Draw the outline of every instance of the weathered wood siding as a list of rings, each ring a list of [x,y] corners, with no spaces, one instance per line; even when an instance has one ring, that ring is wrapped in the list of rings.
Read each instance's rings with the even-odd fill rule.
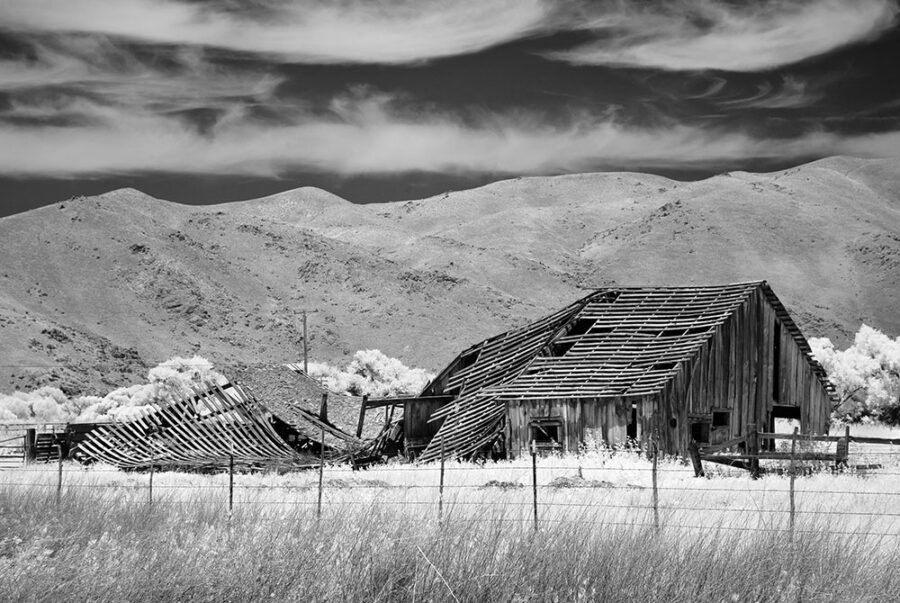
[[[691,362],[682,363],[675,376],[657,398],[655,407],[661,448],[672,453],[685,453],[691,440],[691,420],[711,419],[713,411],[730,411],[729,427],[711,430],[710,441],[716,443],[745,435],[749,425],[754,424],[761,430],[769,429],[773,404],[800,407],[802,432],[825,433],[831,408],[828,395],[791,333],[781,324],[774,309],[759,289],[718,329]],[[776,372],[775,338],[780,332]]]
[[[599,443],[624,443],[627,438],[627,429],[632,415],[632,403],[636,404],[638,440],[650,426],[649,417],[643,409],[653,406],[649,396],[638,397],[529,400],[510,400],[507,404],[507,417],[506,432],[507,454],[512,458],[528,453],[531,437],[531,424],[533,420],[559,419],[561,426],[560,442],[563,452],[572,453],[578,451],[583,443],[592,441]]]
[[[758,289],[716,331],[691,361],[681,362],[665,389],[655,396],[580,399],[511,400],[507,402],[506,440],[509,456],[518,456],[527,452],[531,436],[530,424],[533,419],[559,419],[563,452],[576,452],[583,442],[591,440],[614,444],[626,442],[626,430],[631,418],[631,405],[636,402],[638,411],[638,439],[646,443],[654,428],[658,429],[661,449],[670,453],[684,454],[690,442],[692,421],[708,422],[710,426],[710,443],[718,443],[745,435],[749,425],[755,424],[760,431],[770,429],[773,404],[800,408],[802,432],[825,433],[831,411],[828,394],[792,335],[779,319],[774,308]],[[728,425],[712,428],[713,411],[728,413]],[[775,337],[779,340],[776,352]]]
[[[404,403],[404,435],[407,445],[416,449],[423,447],[433,438],[443,421],[428,422],[432,414],[445,403],[440,401],[426,402],[419,399],[414,402]]]

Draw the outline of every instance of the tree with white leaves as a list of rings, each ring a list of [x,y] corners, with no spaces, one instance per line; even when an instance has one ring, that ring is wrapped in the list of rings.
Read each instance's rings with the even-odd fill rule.
[[[892,424],[900,424],[900,337],[893,339],[881,332],[863,324],[855,337],[853,345],[843,351],[837,350],[828,338],[811,338],[809,342],[817,360],[822,364],[836,388],[840,401],[833,412],[834,419],[853,422],[877,420]]]

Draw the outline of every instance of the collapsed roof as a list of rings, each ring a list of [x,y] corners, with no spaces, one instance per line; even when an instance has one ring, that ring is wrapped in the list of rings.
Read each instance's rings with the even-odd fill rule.
[[[298,454],[281,439],[267,420],[265,408],[237,384],[210,385],[185,398],[139,410],[137,418],[124,422],[101,425],[90,431],[78,447],[78,454],[86,460],[106,462],[121,468],[145,469],[154,466],[210,469],[226,467],[231,463],[240,467],[282,466],[298,468],[315,464],[315,459]]]
[[[557,312],[535,322],[485,340],[467,349],[425,389],[423,394],[454,394],[457,399],[433,413],[431,421],[444,420],[439,431],[419,459],[426,462],[440,457],[442,439],[445,450],[461,457],[470,454],[497,436],[505,410],[504,399],[611,398],[654,394],[662,390],[683,362],[692,358],[720,325],[757,290],[761,290],[783,325],[806,355],[814,371],[828,391],[834,390],[820,365],[811,356],[809,345],[788,313],[764,280],[717,286],[679,287],[621,287],[598,290]]]

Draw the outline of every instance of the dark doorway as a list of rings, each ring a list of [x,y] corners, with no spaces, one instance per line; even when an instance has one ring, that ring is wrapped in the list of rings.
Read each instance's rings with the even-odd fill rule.
[[[637,403],[631,403],[630,418],[626,430],[627,440],[634,441],[638,440]]]

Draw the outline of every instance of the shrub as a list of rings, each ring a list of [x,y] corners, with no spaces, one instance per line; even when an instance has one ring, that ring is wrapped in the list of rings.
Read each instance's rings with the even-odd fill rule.
[[[893,339],[881,332],[866,325],[862,325],[855,337],[853,345],[842,351],[836,350],[828,338],[811,338],[809,342],[816,358],[822,364],[836,388],[840,403],[834,409],[833,418],[844,422],[857,422],[869,420],[878,420],[893,424],[900,424],[900,337]]]
[[[422,368],[411,368],[406,366],[398,359],[389,357],[378,350],[361,350],[356,352],[348,365],[342,369],[323,363],[310,363],[308,372],[311,377],[319,379],[324,386],[333,391],[353,395],[367,395],[383,397],[401,395],[418,394],[434,376]]]
[[[43,387],[32,392],[17,391],[9,395],[0,394],[0,421],[42,422],[92,422],[108,420],[127,420],[151,405],[179,398],[190,392],[190,386],[212,381],[223,384],[226,378],[213,370],[210,361],[195,355],[192,359],[176,357],[162,363],[148,371],[147,382],[113,390],[104,396],[84,396],[69,398],[58,388]]]

